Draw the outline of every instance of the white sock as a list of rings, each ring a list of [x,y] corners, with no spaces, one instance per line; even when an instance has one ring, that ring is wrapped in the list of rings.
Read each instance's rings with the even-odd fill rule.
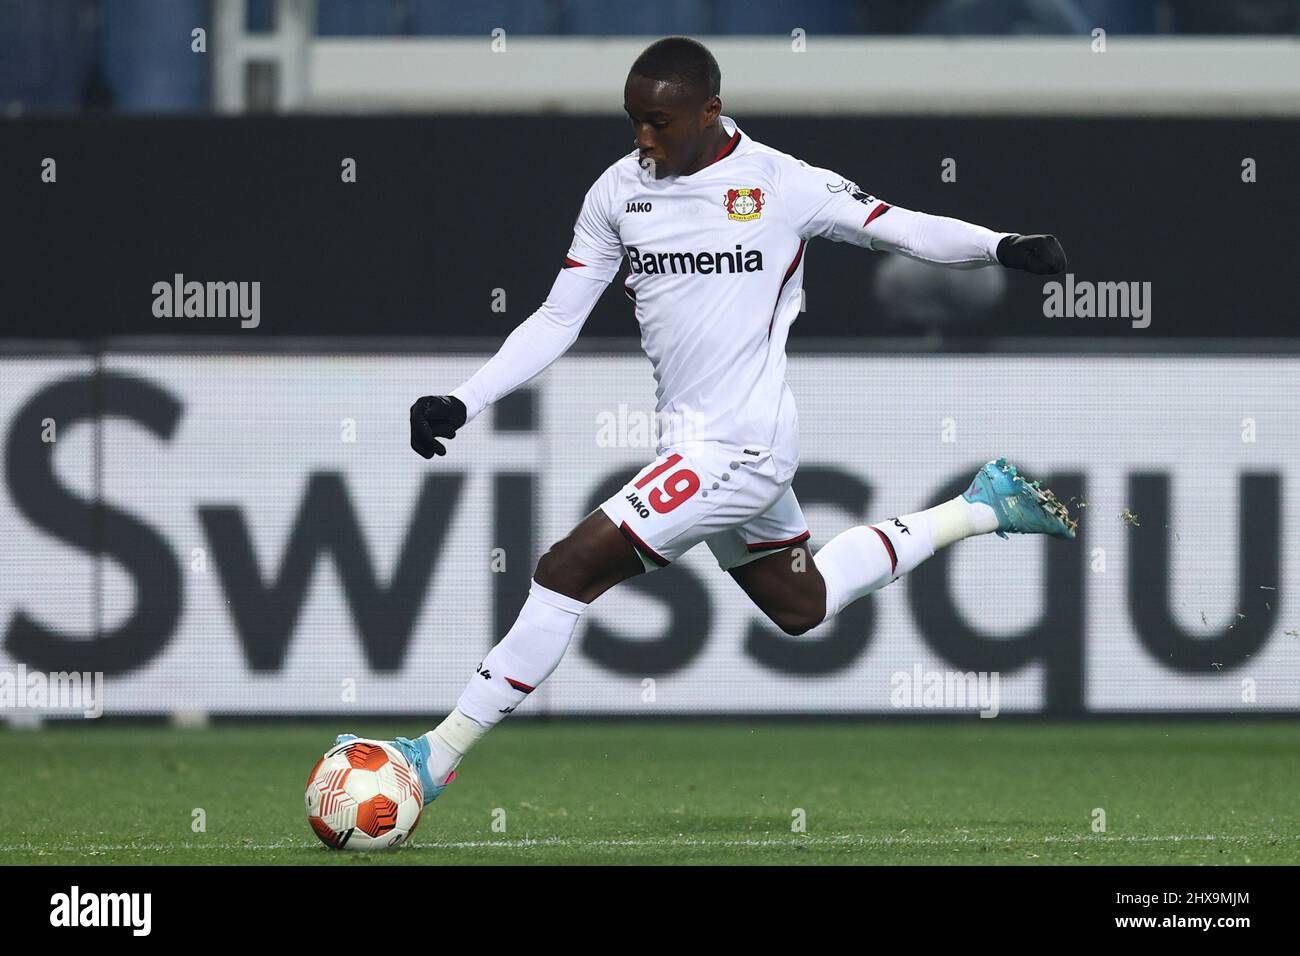
[[[920,514],[932,516],[934,524],[934,551],[966,537],[997,531],[998,520],[993,508],[982,502],[969,502],[961,494]]]
[[[814,561],[826,584],[826,620],[834,616],[848,604],[888,584],[912,570],[937,550],[962,538],[997,530],[997,516],[987,504],[968,502],[960,495],[931,509],[872,525],[855,526],[836,536],[814,555]]]
[[[429,772],[435,782],[445,782],[468,751],[489,729],[465,715],[456,707],[440,725],[424,735],[430,744]]]
[[[457,710],[483,727],[489,729],[511,712],[554,671],[562,659],[579,618],[588,605],[542,586],[534,580],[531,584],[529,594],[514,624],[505,636],[485,657],[458,700]],[[460,739],[474,743],[467,734]]]

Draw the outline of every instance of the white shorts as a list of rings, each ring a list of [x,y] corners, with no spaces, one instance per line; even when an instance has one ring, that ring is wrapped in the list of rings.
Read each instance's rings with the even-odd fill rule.
[[[792,477],[780,482],[770,452],[711,442],[686,442],[667,449],[600,506],[634,546],[647,571],[666,566],[704,540],[724,571],[734,568],[772,552],[804,542],[810,537],[806,521],[791,486]]]

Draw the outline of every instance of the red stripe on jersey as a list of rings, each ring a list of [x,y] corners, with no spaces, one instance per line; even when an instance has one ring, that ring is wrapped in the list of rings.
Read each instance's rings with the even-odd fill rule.
[[[586,264],[567,256],[566,256],[563,264],[564,268],[586,267]]]
[[[870,224],[873,220],[887,211],[891,208],[888,204],[881,203],[880,205],[869,214],[863,225],[863,229]]]
[[[520,681],[507,677],[506,680],[511,686],[513,688],[526,694],[529,694],[535,690],[535,687],[526,684]]]
[[[711,165],[730,155],[738,145],[740,138],[740,132],[738,128],[730,139],[720,150],[710,162],[708,165]]]
[[[629,541],[655,563],[662,567],[667,566],[670,562],[657,553],[638,536],[632,530],[626,521],[623,521],[620,526],[620,530]]]
[[[879,536],[887,549],[891,563],[891,573],[895,572],[897,565],[897,556],[891,541],[880,529],[874,526],[870,526]]]
[[[806,240],[801,240],[796,254],[784,275],[777,297],[778,303],[785,286],[798,268],[806,244]],[[769,340],[772,331],[777,305],[774,304],[773,314],[769,321],[768,334]]]
[[[765,542],[747,543],[747,551],[752,552],[789,547],[802,542],[808,540],[811,532],[806,530],[800,534],[783,541]]]

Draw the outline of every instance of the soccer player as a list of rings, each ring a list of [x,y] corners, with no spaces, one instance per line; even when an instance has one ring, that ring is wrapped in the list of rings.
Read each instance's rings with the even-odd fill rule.
[[[1054,236],[1006,233],[890,205],[845,178],[754,141],[721,111],[719,66],[704,45],[686,37],[670,37],[651,44],[633,64],[623,90],[636,148],[608,167],[586,194],[565,261],[543,306],[519,325],[482,369],[448,395],[422,397],[410,408],[411,446],[425,458],[446,454],[443,443],[493,403],[536,376],[566,352],[625,256],[631,269],[625,283],[654,372],[661,426],[658,456],[541,557],[518,619],[472,675],[454,710],[437,728],[416,739],[395,742],[421,774],[426,804],[446,789],[462,756],[557,668],[583,611],[597,596],[629,577],[665,567],[702,541],[754,602],[786,634],[799,635],[831,618],[847,605],[908,573],[937,550],[970,535],[1013,532],[1074,538],[1075,523],[1054,495],[1025,480],[1003,458],[983,466],[965,493],[928,510],[842,531],[806,562],[792,560],[810,534],[791,484],[798,465],[797,417],[785,376],[787,335],[800,310],[805,245],[814,236],[889,251],[950,268],[1001,266],[1045,275],[1064,271],[1066,256]]]

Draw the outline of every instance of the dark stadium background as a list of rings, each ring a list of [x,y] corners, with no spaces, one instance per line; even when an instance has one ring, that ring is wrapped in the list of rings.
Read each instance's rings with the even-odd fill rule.
[[[0,170],[0,201],[27,229],[8,260],[23,280],[10,286],[8,335],[92,341],[115,335],[159,335],[159,320],[137,304],[158,276],[245,276],[263,280],[266,323],[257,336],[388,336],[501,339],[519,322],[517,314],[492,311],[490,292],[508,278],[512,300],[541,303],[566,252],[582,195],[608,163],[630,149],[626,125],[606,118],[440,116],[404,118],[119,119],[115,120],[20,119],[7,124]],[[806,118],[760,114],[736,118],[754,138],[851,177],[892,203],[1007,229],[1054,231],[1066,240],[1077,276],[1152,281],[1161,315],[1143,339],[1269,338],[1294,334],[1298,309],[1293,265],[1298,253],[1300,133],[1292,120],[1098,118]],[[881,315],[870,289],[880,257],[824,241],[810,250],[806,286],[814,310],[797,325],[792,347],[807,337],[895,337],[924,331]],[[1033,336],[1135,339],[1125,321],[1101,318],[1060,318],[1045,329],[1038,287],[1013,282],[1003,308],[962,325],[957,337]],[[583,338],[619,339],[637,335],[630,306],[619,293],[620,275],[583,330]],[[24,174],[48,155],[62,156],[58,191],[34,189]],[[361,171],[354,188],[339,184],[339,159],[354,156]],[[1248,184],[1238,178],[1242,155],[1256,158],[1262,181]],[[960,156],[957,182],[940,182],[939,160]],[[164,331],[184,338],[213,332],[179,321]],[[78,263],[78,282],[64,278],[71,262]]]

